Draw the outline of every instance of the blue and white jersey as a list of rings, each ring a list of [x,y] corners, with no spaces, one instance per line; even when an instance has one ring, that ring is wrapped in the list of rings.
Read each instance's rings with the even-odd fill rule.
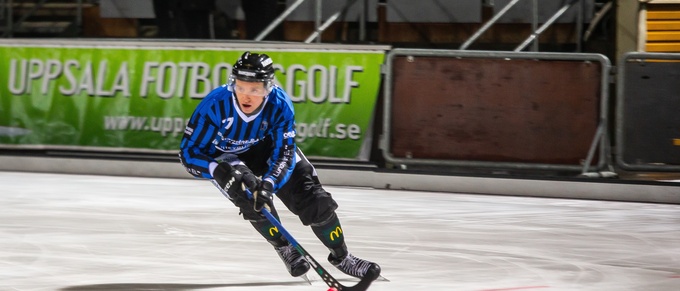
[[[179,155],[182,163],[186,168],[188,172],[196,177],[212,179],[209,168],[211,162],[216,162],[216,158],[226,153],[237,155],[243,153],[269,137],[272,142],[272,148],[257,154],[268,155],[268,169],[261,179],[271,181],[276,192],[289,178],[295,165],[295,151],[296,153],[294,111],[292,103],[287,93],[278,86],[274,86],[271,92],[265,97],[262,108],[258,113],[248,116],[241,111],[237,102],[236,98],[225,84],[209,93],[200,103],[195,110],[188,123],[181,142]]]

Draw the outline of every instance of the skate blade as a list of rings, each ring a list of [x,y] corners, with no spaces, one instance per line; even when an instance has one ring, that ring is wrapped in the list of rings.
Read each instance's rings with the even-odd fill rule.
[[[299,277],[306,281],[309,285],[312,285],[312,282],[307,273],[304,274],[300,276]]]

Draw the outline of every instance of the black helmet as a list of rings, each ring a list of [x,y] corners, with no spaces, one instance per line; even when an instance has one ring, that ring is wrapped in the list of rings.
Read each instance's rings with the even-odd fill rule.
[[[272,82],[274,75],[273,61],[268,55],[253,53],[246,51],[237,61],[233,66],[231,78],[249,82],[265,82],[268,86]]]

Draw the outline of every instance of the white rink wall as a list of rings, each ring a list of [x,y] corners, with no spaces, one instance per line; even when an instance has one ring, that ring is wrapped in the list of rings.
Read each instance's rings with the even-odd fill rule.
[[[373,168],[357,169],[325,168],[317,166],[317,171],[322,182],[326,185],[365,187],[380,189],[390,189],[499,195],[602,200],[659,203],[680,204],[680,183],[668,182],[626,181],[611,179],[527,179],[508,177],[495,177],[417,174],[409,172],[390,171]],[[78,158],[13,156],[0,156],[0,171],[12,171],[81,174],[145,177],[180,178],[193,179],[178,162],[174,163],[169,161],[161,162]]]

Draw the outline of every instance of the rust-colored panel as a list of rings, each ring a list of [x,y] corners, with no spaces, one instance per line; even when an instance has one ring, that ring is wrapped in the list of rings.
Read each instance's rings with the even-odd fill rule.
[[[567,61],[483,59],[475,58],[463,59],[443,57],[414,57],[398,56],[393,61],[393,81],[391,117],[391,154],[398,158],[407,157],[429,159],[535,163],[577,165],[586,157],[598,125],[600,105],[601,64],[591,62]]]

